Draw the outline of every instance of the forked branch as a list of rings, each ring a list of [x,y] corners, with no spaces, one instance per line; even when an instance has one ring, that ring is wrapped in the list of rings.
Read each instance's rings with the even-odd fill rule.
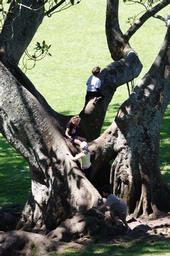
[[[124,36],[126,40],[126,41],[130,41],[129,40],[137,31],[149,18],[154,17],[154,15],[160,11],[168,5],[170,4],[170,0],[164,0],[162,1],[152,8],[148,10],[135,22],[134,23],[128,30],[124,35]]]

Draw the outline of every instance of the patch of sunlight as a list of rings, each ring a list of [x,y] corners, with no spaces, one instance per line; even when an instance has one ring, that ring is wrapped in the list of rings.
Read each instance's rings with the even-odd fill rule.
[[[73,253],[77,253],[78,251],[74,248],[70,247],[68,248],[67,248],[63,251],[66,253],[72,254]],[[64,255],[65,255],[65,254],[64,253]]]
[[[162,174],[166,174],[168,172],[169,174],[170,170],[170,163],[165,162],[165,163],[161,165],[161,172]]]
[[[101,254],[105,253],[106,249],[107,248],[97,248],[96,250],[95,248],[94,255],[96,254],[98,254],[96,255]]]
[[[170,138],[161,138],[161,142],[168,143],[170,143]],[[166,133],[161,132],[162,136],[164,133],[166,136]]]

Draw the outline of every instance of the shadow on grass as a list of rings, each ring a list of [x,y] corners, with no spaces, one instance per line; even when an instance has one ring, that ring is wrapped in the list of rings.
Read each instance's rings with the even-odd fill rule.
[[[30,186],[30,178],[28,168],[26,163],[22,157],[18,155],[15,151],[6,141],[1,135],[0,138],[0,185],[1,183],[0,190],[0,206],[2,207],[8,205],[24,204],[27,198],[29,192]]]
[[[81,250],[77,250],[71,247],[66,249],[63,254],[54,253],[54,252],[49,254],[49,256],[56,256],[60,255],[69,256],[90,256],[94,255],[103,256],[125,256],[123,255],[130,256],[152,256],[150,255],[157,256],[167,256],[170,250],[170,239],[168,238],[162,238],[154,236],[148,237],[144,238],[134,239],[132,238],[127,241],[113,241],[112,243],[98,244],[92,244],[87,246]]]
[[[169,106],[164,116],[164,118],[161,126],[160,139],[160,165],[162,171],[163,169],[163,178],[170,186],[170,106]]]

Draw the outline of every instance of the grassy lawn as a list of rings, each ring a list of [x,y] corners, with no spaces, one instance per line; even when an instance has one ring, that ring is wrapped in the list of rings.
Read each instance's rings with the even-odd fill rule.
[[[12,147],[9,146],[4,139],[5,138],[0,137],[0,185],[1,183],[0,190],[0,207],[8,205],[17,204],[24,204],[30,188],[30,178],[27,165],[25,161],[14,151]]]
[[[104,256],[125,256],[123,255],[130,256],[158,256],[162,255],[165,256],[169,256],[170,254],[170,241],[169,239],[165,240],[160,239],[160,240],[154,238],[150,238],[146,239],[142,238],[140,239],[136,239],[129,241],[115,241],[112,243],[104,244],[96,244],[85,247],[84,249],[80,251],[70,247],[70,248],[64,250],[64,254],[53,253],[49,253],[49,255],[47,256],[56,256],[60,255],[69,256],[89,256],[93,255]]]
[[[52,56],[45,59],[38,63],[34,69],[27,72],[27,75],[56,111],[67,114],[75,114],[79,113],[83,106],[85,94],[85,82],[90,73],[93,66],[97,65],[104,67],[112,61],[107,46],[104,28],[105,20],[105,1],[92,0],[88,1],[82,0],[81,4],[62,12],[56,14],[50,18],[46,18],[37,33],[29,49],[31,53],[35,42],[45,40],[47,44],[52,44],[50,52]],[[0,206],[2,207],[11,204],[24,204],[30,189],[30,178],[28,168],[25,162],[6,142],[1,136],[0,139]],[[156,56],[163,41],[166,29],[163,23],[156,19],[152,19],[136,34],[131,42],[132,47],[136,50],[144,65],[140,78],[145,74]],[[156,256],[162,254],[166,256],[170,248],[169,244],[161,241],[154,244],[145,241],[141,244],[131,245],[124,243],[118,246],[109,244],[109,245],[88,248],[86,252],[78,253],[69,251],[67,255],[112,255],[121,256],[126,253],[127,256],[136,255],[152,255]],[[170,184],[170,131],[169,127],[170,119],[170,108],[167,109],[161,129],[161,134],[160,161],[165,180]],[[118,89],[108,109],[103,129],[105,129],[112,121],[116,112],[120,105],[128,96],[126,85]],[[121,0],[120,7],[120,14],[121,26],[124,32],[128,28],[127,17],[132,15],[137,8],[133,5],[128,5],[124,6]],[[162,12],[164,15],[168,14],[168,8]]]

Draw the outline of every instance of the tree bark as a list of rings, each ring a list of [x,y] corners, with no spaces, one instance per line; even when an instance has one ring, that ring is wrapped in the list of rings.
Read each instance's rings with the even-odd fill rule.
[[[37,1],[24,0],[20,3],[16,1],[12,1],[6,18],[0,36],[0,46],[1,56],[7,60],[12,63],[18,64],[19,61],[22,55],[30,43],[33,37],[42,21],[44,17],[44,2],[40,0]]]
[[[81,126],[81,133],[90,141],[97,138],[100,134],[103,123],[108,106],[113,97],[117,87],[124,85],[131,81],[141,73],[142,65],[139,58],[129,44],[129,40],[134,33],[151,17],[164,8],[169,4],[169,0],[164,0],[159,3],[151,9],[145,12],[138,21],[131,26],[127,32],[123,34],[120,28],[119,21],[119,0],[107,0],[106,17],[106,22],[105,27],[108,46],[111,56],[114,62],[112,63],[102,70],[100,77],[102,82],[102,94],[104,95],[104,99],[102,101],[98,101],[94,106],[94,99],[87,102],[84,107],[80,114],[82,119]]]
[[[113,187],[113,192],[123,198],[128,202],[130,213],[135,213],[136,216],[142,215],[147,215],[151,213],[155,216],[159,216],[160,210],[167,211],[170,209],[169,198],[170,200],[170,190],[163,182],[161,178],[159,163],[159,155],[160,127],[164,112],[168,103],[170,100],[170,92],[169,88],[170,76],[170,55],[169,51],[170,41],[170,28],[168,28],[163,46],[158,56],[149,71],[135,88],[128,100],[123,103],[118,112],[115,121],[109,129],[96,140],[94,142],[91,147],[96,153],[96,162],[102,164],[101,155],[100,151],[105,150],[102,153],[107,160],[107,162],[113,160],[110,181]],[[94,172],[98,169],[95,164],[93,171],[94,179],[101,174]]]
[[[101,197],[97,191],[85,177],[76,164],[71,159],[69,155],[69,151],[64,138],[59,129],[56,120],[46,108],[42,101],[41,102],[29,91],[21,84],[21,80],[19,81],[1,63],[0,66],[0,120],[1,118],[0,130],[7,139],[26,159],[29,162],[31,173],[32,182],[31,187],[31,195],[25,207],[20,225],[27,229],[51,229],[57,226],[61,221],[79,211],[84,211],[96,205]]]
[[[129,40],[137,30],[141,27],[142,27],[142,25],[152,16],[153,18],[155,14],[164,8],[168,5],[170,4],[170,0],[162,0],[164,1],[160,1],[157,5],[152,8],[149,9],[136,21],[134,23],[128,30],[125,34],[124,36],[127,41],[129,41]]]
[[[108,45],[111,55],[111,56],[115,62],[111,63],[105,68],[101,71],[100,78],[102,83],[101,87],[101,91],[104,97],[95,104],[93,99],[86,103],[83,109],[80,114],[82,119],[81,126],[81,131],[86,138],[90,141],[98,137],[100,134],[103,123],[108,106],[113,97],[116,90],[119,86],[123,85],[132,80],[139,75],[142,69],[142,65],[137,55],[127,42],[125,42],[124,37],[120,29],[119,22],[118,12],[119,4],[119,0],[107,0],[106,21],[106,33]]]

